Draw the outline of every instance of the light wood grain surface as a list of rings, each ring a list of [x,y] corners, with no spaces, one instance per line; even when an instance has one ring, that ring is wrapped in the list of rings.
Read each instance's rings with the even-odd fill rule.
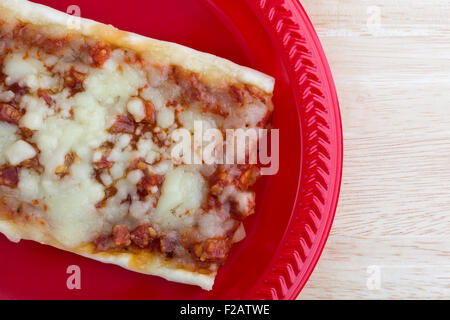
[[[450,299],[450,0],[301,0],[319,34],[334,75],[341,106],[344,132],[344,169],[342,191],[334,225],[324,252],[300,299]]]

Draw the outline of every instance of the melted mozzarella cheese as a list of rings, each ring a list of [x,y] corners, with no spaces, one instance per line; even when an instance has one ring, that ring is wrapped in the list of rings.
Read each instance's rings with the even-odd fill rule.
[[[120,55],[114,53],[103,69],[93,70],[85,82],[86,90],[69,99],[67,91],[54,96],[55,104],[61,108],[61,112],[56,114],[47,106],[43,100],[29,95],[22,98],[22,105],[27,112],[21,120],[21,125],[36,131],[33,138],[40,151],[39,159],[45,170],[44,174],[39,177],[28,171],[22,171],[19,189],[25,200],[31,200],[37,198],[44,199],[48,207],[47,221],[55,238],[67,247],[75,247],[87,241],[91,241],[102,229],[105,221],[98,213],[94,205],[104,198],[104,187],[93,178],[93,169],[91,163],[95,149],[109,139],[107,119],[109,115],[122,112],[125,106],[124,102],[137,93],[137,89],[145,83],[145,78],[141,72],[125,65],[120,73],[117,69]],[[45,72],[37,62],[30,58],[25,60],[18,54],[8,60],[5,66],[5,71],[10,78],[11,83],[25,81],[32,75],[38,78],[40,74]],[[6,155],[13,164],[32,156],[31,150],[22,142],[17,142],[11,146],[16,138],[13,127],[2,123],[0,127],[0,135],[4,134],[7,138],[2,140],[0,147],[9,148],[9,152],[1,152],[2,156]],[[64,164],[65,156],[70,152],[76,153],[76,160],[70,168],[70,174],[62,180],[55,173],[56,168]],[[115,156],[118,164],[115,170],[115,177],[122,176],[131,157],[124,155],[123,150],[119,150]],[[130,138],[125,137],[118,144],[119,148],[129,144]],[[124,193],[124,186],[119,193]],[[123,184],[130,185],[129,181]]]
[[[199,218],[199,230],[204,237],[209,238],[223,237],[225,231],[224,228],[223,223],[224,225],[224,218],[219,215],[214,212],[210,212],[209,214],[203,215]]]
[[[130,214],[132,217],[139,221],[144,221],[149,213],[153,208],[153,201],[134,201],[129,208]]]
[[[165,99],[160,91],[152,87],[149,87],[144,90],[143,90],[141,94],[143,98],[151,102],[157,110],[159,110],[165,107],[166,103],[166,99]]]
[[[42,178],[42,196],[47,201],[48,209],[47,218],[55,238],[68,247],[74,247],[80,245],[88,239],[92,239],[102,229],[102,219],[96,211],[95,206],[104,196],[103,186],[93,179],[93,169],[91,165],[91,160],[94,148],[98,147],[107,137],[105,122],[105,108],[96,103],[94,99],[88,99],[86,96],[84,101],[89,103],[77,105],[74,109],[74,119],[70,120],[55,116],[50,117],[45,120],[45,125],[35,134],[34,138],[40,151],[40,161],[46,170]],[[65,157],[70,152],[75,152],[77,160],[70,168],[71,174],[62,181],[55,173],[56,168],[64,163]]]
[[[34,200],[41,199],[42,197],[41,189],[40,185],[41,181],[40,175],[35,172],[31,170],[26,169],[22,169],[20,172],[19,181],[19,185],[20,195],[23,200],[27,202],[30,202]]]
[[[125,175],[125,171],[129,165],[129,164],[133,157],[133,153],[128,146],[132,138],[131,135],[123,134],[118,139],[113,150],[108,158],[108,160],[114,163],[114,165],[111,169],[111,175],[113,179],[117,179],[121,178]]]
[[[178,118],[183,126],[185,128],[191,131],[194,131],[196,122],[200,122],[202,126],[202,130],[205,130],[217,128],[217,125],[215,120],[213,116],[211,115],[205,114],[198,111],[192,110],[188,110],[181,113]]]
[[[0,122],[0,165],[2,165],[6,163],[7,162],[6,151],[18,138],[16,134],[17,128],[14,126],[4,122]]]
[[[10,164],[15,166],[26,160],[34,158],[36,155],[36,150],[28,143],[22,140],[18,140],[13,144],[6,150],[6,156]]]
[[[19,83],[23,81],[28,78],[35,77],[40,73],[45,72],[44,66],[41,61],[33,58],[29,58],[25,59],[25,53],[17,53],[9,55],[5,58],[4,68],[3,70],[7,77],[5,81],[8,86],[15,83]]]
[[[175,114],[174,116],[174,111],[175,110],[164,107],[158,113],[157,118],[157,122],[160,127],[165,129],[168,128],[174,124]]]
[[[122,223],[127,214],[130,209],[130,204],[126,201],[129,196],[133,202],[139,199],[137,195],[136,186],[137,181],[143,176],[136,172],[130,172],[125,179],[122,179],[117,182],[115,186],[117,190],[117,193],[107,201],[106,206],[100,211],[102,211],[107,222],[113,225],[117,224]]]
[[[53,113],[51,109],[47,106],[43,100],[34,97],[30,95],[27,95],[22,98],[21,104],[25,108],[26,112],[24,116],[20,119],[20,125],[29,129],[34,130],[38,130],[42,128],[45,118],[49,115]]]
[[[18,83],[19,85],[29,87],[33,92],[40,88],[45,89],[50,89],[56,87],[58,84],[58,80],[52,77],[46,69],[44,64],[38,59],[30,57],[26,58],[24,53],[9,54],[5,59],[5,62],[3,70],[7,77],[4,82],[8,85]]]
[[[104,195],[103,187],[97,183],[92,182],[90,167],[80,166],[77,171],[78,177],[80,181],[73,186],[53,182],[45,179],[44,183],[49,183],[45,187],[46,197],[48,208],[47,216],[48,222],[52,230],[52,235],[67,247],[75,247],[91,239],[102,230],[103,222],[103,218],[96,211],[94,205],[102,199]]]
[[[160,152],[159,148],[155,145],[153,141],[150,139],[141,138],[138,143],[137,146],[137,157],[140,158],[144,158],[147,163],[149,164],[153,164],[156,160],[160,158]]]
[[[132,98],[127,104],[127,108],[128,112],[132,115],[136,122],[140,122],[144,119],[146,115],[144,103],[140,98]]]
[[[137,96],[139,88],[143,87],[146,83],[145,73],[143,71],[126,64],[120,64],[121,56],[116,49],[110,58],[101,69],[94,69],[90,71],[89,75],[84,82],[86,90],[92,97],[98,100],[101,104],[109,106],[108,114],[111,121],[114,121],[115,115],[125,113],[126,109],[126,105],[131,96]],[[120,65],[122,68],[118,69]]]
[[[177,230],[184,230],[194,225],[195,221],[196,212],[203,202],[206,196],[206,184],[203,178],[199,173],[187,171],[183,167],[179,167],[167,173],[161,192],[161,196],[159,200],[158,205],[151,219],[162,227]]]

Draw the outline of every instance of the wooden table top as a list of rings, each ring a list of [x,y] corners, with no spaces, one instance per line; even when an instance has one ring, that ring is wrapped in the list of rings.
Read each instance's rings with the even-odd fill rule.
[[[450,28],[450,0],[301,0],[321,39],[334,75],[341,106],[344,135],[344,171],[341,197],[332,231],[324,252],[300,299],[405,299],[430,298],[441,299],[450,298]]]

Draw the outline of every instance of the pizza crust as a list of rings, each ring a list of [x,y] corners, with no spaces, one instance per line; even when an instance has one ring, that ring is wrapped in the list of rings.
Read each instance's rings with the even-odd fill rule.
[[[174,65],[198,74],[201,79],[209,83],[231,83],[252,85],[266,93],[271,94],[274,88],[274,79],[262,73],[207,53],[203,53],[177,44],[156,40],[116,29],[112,26],[103,24],[87,19],[80,19],[80,29],[72,30],[67,27],[74,17],[42,5],[23,0],[0,0],[0,18],[13,17],[21,21],[42,26],[58,26],[63,32],[80,34],[87,37],[95,38],[116,46],[133,50],[139,53],[145,58],[167,65]],[[95,252],[92,245],[76,248],[68,248],[51,236],[46,228],[38,224],[24,224],[11,220],[4,220],[0,219],[0,232],[6,235],[12,242],[18,242],[22,239],[35,241],[106,263],[111,263],[136,272],[159,276],[168,280],[199,286],[206,290],[211,290],[216,276],[216,271],[212,271],[208,274],[182,269],[160,254],[154,253],[143,253],[144,257],[139,254],[112,252]],[[8,215],[7,209],[0,206],[0,217],[4,214]]]
[[[215,81],[220,82],[225,81],[233,83],[243,83],[257,87],[268,94],[273,92],[275,80],[271,77],[255,70],[236,64],[230,61],[211,54],[204,53],[178,44],[162,41],[146,37],[133,33],[119,30],[115,27],[84,18],[79,18],[79,29],[73,31],[67,27],[73,25],[74,17],[46,6],[23,0],[0,0],[0,9],[22,21],[44,26],[49,25],[57,25],[71,32],[79,33],[85,36],[99,39],[113,45],[133,50],[149,58],[164,64],[175,65],[199,74],[200,78],[207,81]]]
[[[132,271],[161,277],[167,280],[190,285],[196,285],[205,290],[211,290],[213,286],[216,273],[206,274],[201,274],[178,268],[172,268],[168,267],[166,261],[159,256],[152,255],[151,259],[145,259],[145,263],[140,263],[140,258],[127,253],[114,254],[114,255],[106,253],[97,254],[77,252],[78,254],[104,263],[115,264]],[[136,268],[136,261],[138,266]]]
[[[55,247],[63,250],[72,252],[88,258],[96,260],[105,263],[117,265],[132,271],[161,277],[167,280],[186,284],[199,286],[205,290],[211,290],[213,286],[216,272],[212,272],[209,274],[203,274],[179,268],[169,262],[159,255],[150,253],[139,255],[128,253],[111,253],[107,252],[95,253],[91,245],[86,246],[75,249],[68,249],[47,234],[45,229],[36,225],[28,224],[25,226],[10,220],[0,220],[0,233],[3,233],[10,241],[18,243],[21,240],[30,240]]]

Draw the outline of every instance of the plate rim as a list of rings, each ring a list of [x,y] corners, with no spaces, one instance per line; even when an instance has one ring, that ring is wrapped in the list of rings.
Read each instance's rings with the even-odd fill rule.
[[[295,34],[307,35],[309,39],[301,44],[312,52],[312,58],[320,70],[315,73],[323,73],[322,79],[329,99],[325,106],[332,106],[330,110],[331,115],[328,121],[332,130],[331,134],[333,139],[330,143],[330,148],[334,146],[335,171],[333,175],[332,188],[329,189],[331,196],[326,198],[328,211],[320,217],[321,226],[315,233],[315,242],[308,246],[309,254],[306,260],[297,259],[286,261],[284,256],[287,252],[291,259],[304,248],[301,246],[290,246],[286,251],[284,246],[286,238],[290,231],[296,231],[293,220],[303,214],[299,198],[302,192],[300,188],[303,174],[304,144],[303,125],[301,125],[300,133],[302,141],[301,146],[302,150],[297,194],[292,212],[281,241],[279,243],[272,260],[268,263],[266,272],[261,275],[251,291],[246,294],[258,299],[295,299],[306,284],[318,261],[323,250],[331,229],[336,210],[342,178],[343,155],[342,126],[336,89],[334,85],[332,74],[319,39],[309,18],[298,0],[246,0],[252,2],[252,6],[257,8],[254,12],[261,14],[264,24],[274,32],[274,40],[278,41],[284,57],[283,63],[295,64],[297,54],[304,58],[304,53],[298,52],[297,44],[292,44],[284,39],[295,38]],[[297,72],[291,75],[291,68],[287,68],[296,102],[296,108],[299,114],[299,123],[306,121],[300,117],[302,106],[298,103],[297,98],[301,93],[296,86],[298,81]],[[303,235],[296,237],[306,243]],[[301,19],[295,18],[300,15]]]
[[[299,0],[257,0],[256,4],[258,11],[267,24],[273,27],[271,31],[279,42],[289,71],[299,114],[301,140],[301,167],[296,200],[288,225],[269,267],[256,286],[256,292],[251,298],[262,299],[292,300],[297,298],[309,279],[319,260],[329,236],[336,212],[342,181],[343,159],[343,138],[342,123],[337,92],[329,64],[319,38],[310,19]],[[319,143],[324,150],[305,151],[306,140],[304,123],[309,123],[307,130],[314,128],[308,134],[325,136],[329,141]],[[308,214],[302,201],[306,189],[314,202]],[[304,168],[305,159],[321,157],[320,163]],[[312,176],[316,178],[305,182],[305,170],[313,170]],[[316,219],[312,218],[308,222],[303,221],[305,214],[314,215]],[[311,62],[312,66],[303,67],[304,60]],[[317,177],[329,182],[325,185],[318,182]],[[315,111],[318,102],[325,110]],[[310,100],[305,109],[305,100]],[[307,89],[305,92],[299,88]]]

